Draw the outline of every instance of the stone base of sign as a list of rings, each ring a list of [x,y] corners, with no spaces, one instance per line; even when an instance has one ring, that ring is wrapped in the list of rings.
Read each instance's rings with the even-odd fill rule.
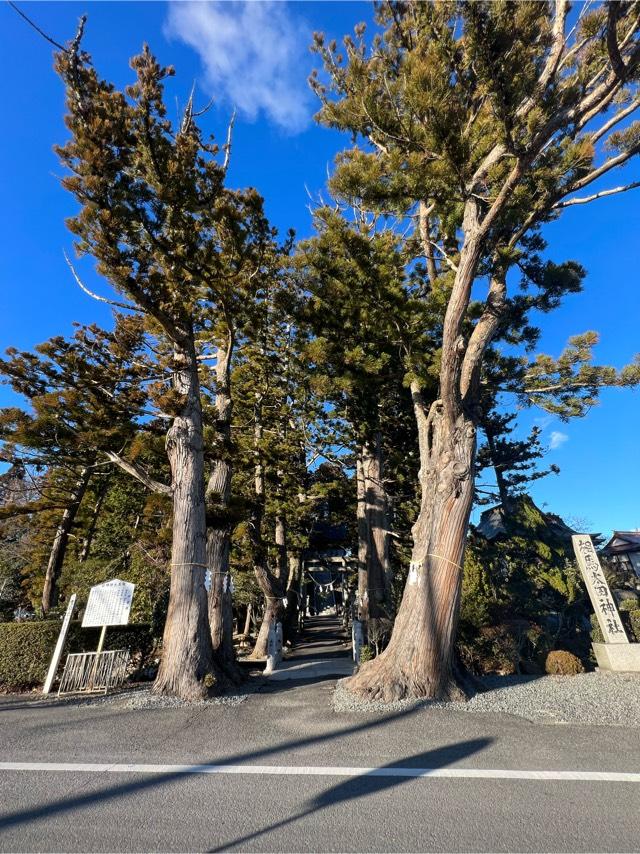
[[[640,673],[640,643],[593,643],[592,645],[598,666],[601,670],[619,672],[633,672]]]

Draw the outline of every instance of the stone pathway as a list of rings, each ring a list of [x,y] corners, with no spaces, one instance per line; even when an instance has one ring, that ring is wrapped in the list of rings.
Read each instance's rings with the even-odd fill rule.
[[[320,616],[307,619],[302,638],[268,678],[272,681],[305,680],[317,680],[334,677],[345,677],[353,673],[353,664],[350,639],[339,618],[332,616]]]

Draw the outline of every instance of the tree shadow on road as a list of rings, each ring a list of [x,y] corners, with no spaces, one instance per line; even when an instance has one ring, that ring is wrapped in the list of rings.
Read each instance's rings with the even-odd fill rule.
[[[396,787],[408,781],[422,776],[427,777],[431,772],[451,765],[483,750],[491,744],[494,739],[488,738],[479,738],[452,744],[399,760],[380,767],[371,769],[361,775],[350,777],[343,782],[333,786],[308,802],[307,808],[298,813],[254,832],[221,844],[217,847],[209,849],[210,854],[228,850],[255,840],[265,834],[285,827],[303,819],[314,813],[329,807],[355,799],[367,797]]]
[[[104,769],[89,777],[88,782],[77,788],[75,792],[43,804],[7,813],[0,817],[0,830],[68,813],[72,813],[141,792],[160,788],[188,774],[205,773],[212,763],[191,764],[166,771],[154,772],[123,783],[107,786],[98,791],[83,792],[87,785],[106,772],[110,763],[106,761]],[[414,707],[403,711],[327,733],[290,740],[276,745],[223,757],[216,757],[214,766],[246,764],[261,758],[288,753],[297,749],[329,742],[362,732],[380,730],[392,722],[414,714],[419,710]],[[403,767],[413,766],[419,762],[429,762],[435,767],[439,767],[437,763],[448,764],[476,752],[489,744],[489,738],[441,748],[403,761]],[[355,792],[348,797],[359,797],[357,781],[353,779],[328,791],[325,796],[333,802],[346,799],[348,792]],[[374,787],[372,791],[398,784],[400,778],[376,777],[365,775],[366,784]],[[322,809],[328,804],[321,799],[310,810]],[[289,823],[302,816],[295,816],[285,823]],[[22,771],[7,771],[5,773],[25,773]],[[396,762],[387,768],[399,767]],[[267,828],[253,836],[267,832]]]

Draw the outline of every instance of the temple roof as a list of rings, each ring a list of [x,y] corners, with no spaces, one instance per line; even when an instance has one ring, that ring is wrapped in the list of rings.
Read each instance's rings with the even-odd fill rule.
[[[615,531],[612,537],[602,550],[602,554],[606,555],[610,555],[628,552],[640,551],[640,531]]]

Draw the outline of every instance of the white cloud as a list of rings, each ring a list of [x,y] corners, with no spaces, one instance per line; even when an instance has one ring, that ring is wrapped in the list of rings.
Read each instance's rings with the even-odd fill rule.
[[[550,435],[550,449],[554,450],[560,447],[569,440],[569,436],[568,435],[559,431],[552,431]]]
[[[164,30],[167,36],[181,39],[197,51],[204,65],[206,84],[213,99],[227,101],[249,120],[256,120],[261,112],[286,131],[294,133],[303,130],[309,122],[313,111],[310,92],[307,84],[308,48],[312,34],[302,21],[292,15],[286,3],[264,0],[260,2],[191,2],[172,0]]]

